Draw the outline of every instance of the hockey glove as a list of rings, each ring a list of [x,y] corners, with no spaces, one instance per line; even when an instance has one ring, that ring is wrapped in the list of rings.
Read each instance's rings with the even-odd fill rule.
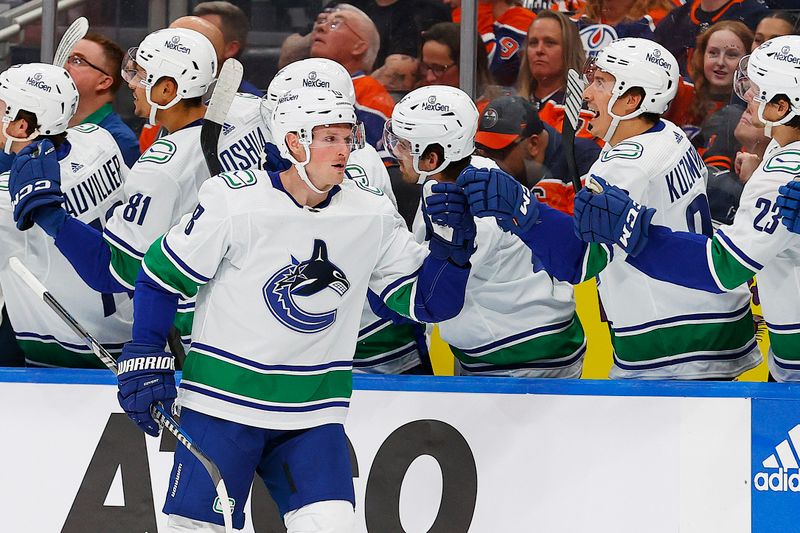
[[[776,203],[779,208],[779,214],[783,223],[791,232],[800,234],[800,182],[796,179],[779,188],[780,195],[777,199]]]
[[[12,164],[9,181],[9,189],[13,211],[13,217],[19,230],[27,230],[32,226],[36,216],[37,209],[46,206],[53,206],[59,208],[63,202],[63,196],[60,186],[60,167],[53,144],[50,140],[45,139],[37,143],[32,143],[19,152]]]
[[[159,436],[160,425],[151,417],[150,406],[160,401],[169,413],[177,394],[174,376],[174,359],[171,354],[156,346],[131,342],[125,345],[118,359],[118,401],[129,417],[146,433],[153,436]]]
[[[518,234],[527,232],[538,220],[538,203],[529,190],[506,173],[499,169],[478,169],[469,165],[461,174],[456,183],[463,188],[468,200],[470,210],[475,216],[482,217],[493,216],[503,230]]]
[[[458,185],[451,183],[439,183],[432,180],[426,182],[423,188],[423,195],[422,212],[426,227],[426,238],[429,242],[430,254],[439,259],[449,259],[458,266],[463,266],[467,265],[476,248],[474,242],[477,231],[474,220],[468,209],[466,198],[463,191]]]
[[[645,246],[647,242],[650,222],[656,210],[645,207],[633,201],[624,190],[609,184],[594,174],[590,178],[595,183],[587,182],[587,186],[576,194],[574,209],[574,227],[577,236],[584,241],[608,244],[617,244],[631,256],[636,256]]]

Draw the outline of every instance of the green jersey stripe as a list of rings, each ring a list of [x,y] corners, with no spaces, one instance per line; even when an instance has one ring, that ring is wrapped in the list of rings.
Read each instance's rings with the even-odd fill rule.
[[[409,342],[414,340],[414,326],[409,324],[398,325],[391,324],[380,329],[374,333],[357,342],[355,359],[366,359],[391,352],[400,348],[407,346]]]
[[[45,342],[34,340],[17,339],[17,343],[28,360],[41,365],[68,368],[99,368],[106,369],[106,367],[87,347],[87,352],[80,352],[69,350],[58,344],[53,342]],[[119,350],[108,350],[114,354],[118,354]]]
[[[736,320],[725,322],[693,323],[670,326],[657,327],[644,333],[620,336],[615,335],[612,328],[611,337],[615,353],[620,360],[631,362],[641,362],[699,352],[706,353],[720,353],[740,349],[753,340],[755,330],[752,314],[750,310]]]
[[[160,282],[167,290],[171,290],[179,293],[188,298],[196,296],[198,288],[201,284],[185,275],[173,262],[164,251],[162,245],[163,236],[154,242],[150,247],[144,258],[144,266],[149,275],[157,282]]]
[[[105,240],[111,250],[110,270],[113,276],[125,287],[133,290],[136,278],[141,268],[141,261],[133,257],[122,249],[118,247],[111,241]]]
[[[585,341],[584,331],[576,314],[571,323],[567,328],[560,331],[525,340],[517,344],[500,348],[486,355],[475,357],[468,355],[456,347],[450,346],[454,354],[460,361],[468,364],[481,363],[499,365],[512,365],[530,362],[564,358],[570,356],[580,349]]]
[[[716,234],[712,240],[709,251],[711,264],[710,265],[712,274],[720,285],[727,290],[731,290],[739,286],[753,278],[756,272],[752,270],[739,261],[736,256],[729,251],[722,240]]]
[[[800,361],[800,333],[777,333],[773,330],[769,330],[770,347],[776,356],[782,359],[794,361]]]
[[[183,376],[190,381],[258,401],[285,404],[298,404],[338,398],[349,398],[352,393],[352,370],[335,369],[314,374],[264,373],[252,370],[190,349],[184,364]]]

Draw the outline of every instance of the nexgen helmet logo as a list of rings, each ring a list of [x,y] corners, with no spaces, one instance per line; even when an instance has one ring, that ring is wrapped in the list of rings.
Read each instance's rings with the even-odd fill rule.
[[[797,56],[791,53],[791,48],[788,46],[783,46],[779,52],[775,52],[772,54],[767,54],[772,56],[774,60],[786,62],[793,64],[800,64],[800,56]]]
[[[661,56],[661,51],[658,49],[654,49],[651,53],[647,53],[645,57],[647,61],[655,64],[663,68],[668,71],[671,70],[671,64]]]
[[[311,87],[326,88],[330,88],[330,82],[320,79],[316,71],[311,71],[307,78],[303,79],[302,83],[303,87]]]
[[[422,103],[422,109],[427,111],[448,112],[449,110],[449,105],[441,104],[437,102],[435,96],[430,96],[426,102]]]
[[[42,80],[43,76],[42,73],[38,72],[31,77],[29,76],[26,81],[27,84],[33,87],[37,88],[46,92],[51,92],[53,88]]]
[[[180,43],[180,36],[177,35],[172,37],[170,41],[165,42],[166,48],[172,50],[176,51],[180,53],[187,54],[191,53],[191,49],[185,46]]]

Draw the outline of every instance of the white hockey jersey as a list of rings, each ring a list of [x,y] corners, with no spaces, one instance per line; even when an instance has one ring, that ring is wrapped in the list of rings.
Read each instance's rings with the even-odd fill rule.
[[[300,429],[328,423],[343,423],[349,403],[353,358],[360,321],[368,287],[379,295],[387,288],[387,304],[409,316],[416,284],[416,274],[428,251],[415,241],[386,197],[367,191],[352,180],[344,180],[338,191],[316,208],[301,207],[283,190],[279,177],[259,170],[220,174],[204,184],[199,194],[199,207],[180,221],[147,255],[142,268],[167,289],[187,296],[197,295],[192,348],[186,359],[179,397],[181,405],[214,416],[257,427],[280,429]]]
[[[612,378],[692,379],[711,378],[732,378],[759,364],[761,357],[754,334],[749,291],[745,285],[722,295],[678,286],[651,278],[625,262],[625,253],[618,251],[598,276],[598,288],[602,304],[609,321],[614,349],[614,364],[610,374]],[[635,202],[657,209],[651,223],[677,230],[711,235],[712,229],[706,193],[707,170],[702,160],[680,129],[670,122],[662,120],[649,131],[604,148],[590,172],[627,191]],[[604,264],[605,258],[587,257],[584,262],[588,265]],[[601,248],[591,245],[589,256]]]
[[[5,173],[0,178],[0,282],[10,319],[20,346],[30,364],[49,366],[106,368],[84,343],[46,304],[42,302],[8,266],[8,259],[16,255],[76,319],[80,322],[113,354],[119,354],[124,343],[131,339],[132,303],[127,294],[100,294],[87,286],[56,247],[52,238],[37,226],[23,232],[16,229],[8,191],[9,173]],[[94,124],[84,124],[68,129],[69,153],[60,160],[61,186],[65,199],[64,205],[69,214],[99,230],[105,225],[108,212],[122,201],[123,185],[129,171],[111,134]]]
[[[758,292],[770,339],[769,366],[771,374],[779,381],[800,381],[800,235],[792,233],[780,222],[776,201],[779,187],[797,176],[800,165],[800,140],[783,147],[771,143],[762,163],[746,183],[733,224],[721,227],[709,243],[707,255],[710,269],[721,288],[735,286],[756,273]]]

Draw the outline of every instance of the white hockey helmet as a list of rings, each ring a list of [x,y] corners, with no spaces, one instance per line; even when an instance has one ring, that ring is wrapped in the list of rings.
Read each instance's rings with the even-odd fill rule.
[[[442,171],[449,163],[460,160],[471,155],[475,150],[474,139],[477,131],[479,114],[475,104],[466,93],[457,88],[439,85],[433,85],[416,89],[408,94],[395,105],[391,119],[384,124],[384,145],[398,159],[403,156],[397,150],[402,146],[412,157],[413,170],[419,175],[418,183],[423,183],[428,176]],[[439,144],[443,149],[443,160],[437,168],[429,171],[419,170],[419,158],[429,146]]]
[[[758,111],[758,119],[765,124],[765,134],[770,137],[772,126],[785,124],[796,116],[800,116],[800,35],[787,35],[774,38],[761,44],[752,54],[742,57],[734,81],[734,88],[738,96],[746,101],[752,94],[752,99],[759,104]],[[767,104],[777,95],[783,95],[789,100],[790,106],[788,113],[778,121],[772,122],[765,119],[763,114]]]
[[[155,115],[158,109],[167,109],[178,103],[181,99],[202,96],[206,93],[215,78],[218,69],[216,52],[212,44],[205,36],[193,30],[176,28],[167,28],[150,33],[137,47],[129,49],[126,63],[132,61],[146,72],[143,76],[138,75],[135,70],[124,66],[122,74],[124,79],[130,83],[136,78],[144,88],[147,100],[151,107],[149,122],[155,125]],[[175,98],[165,105],[155,104],[151,98],[151,89],[162,77],[169,77],[175,80],[178,89]]]
[[[30,63],[13,66],[0,75],[0,100],[4,101],[6,106],[2,121],[2,131],[7,140],[4,149],[7,153],[13,141],[25,142],[34,139],[40,135],[57,135],[67,130],[69,121],[76,111],[79,99],[78,91],[69,73],[64,68],[42,63]],[[32,134],[25,138],[10,138],[7,133],[8,124],[16,119],[20,109],[35,114],[38,126]]]
[[[351,77],[347,70],[338,62],[323,58],[308,58],[287,65],[276,74],[270,83],[266,93],[262,100],[262,107],[270,116],[280,98],[290,90],[305,87],[325,88],[340,92],[352,105],[356,103],[355,92]]]
[[[328,190],[320,190],[308,178],[305,168],[311,157],[310,148],[313,138],[313,129],[318,126],[338,124],[350,124],[353,128],[353,144],[349,148],[357,149],[356,143],[360,141],[356,134],[357,122],[353,104],[340,92],[323,88],[299,88],[288,91],[278,100],[271,119],[273,137],[282,157],[286,158],[296,167],[301,178],[316,193],[324,193]],[[305,158],[301,163],[293,156],[286,143],[287,133],[296,133],[305,153]]]
[[[615,76],[615,83],[612,89],[612,96],[608,103],[607,111],[612,118],[611,124],[603,139],[607,142],[611,139],[620,120],[628,120],[645,113],[664,114],[677,93],[679,80],[679,69],[677,61],[671,53],[661,45],[649,39],[639,38],[623,38],[613,42],[604,48],[593,58],[587,62],[585,72],[590,78],[595,68]],[[618,116],[612,111],[612,107],[620,96],[632,87],[640,87],[644,92],[644,96],[638,109],[632,113],[625,116]]]

